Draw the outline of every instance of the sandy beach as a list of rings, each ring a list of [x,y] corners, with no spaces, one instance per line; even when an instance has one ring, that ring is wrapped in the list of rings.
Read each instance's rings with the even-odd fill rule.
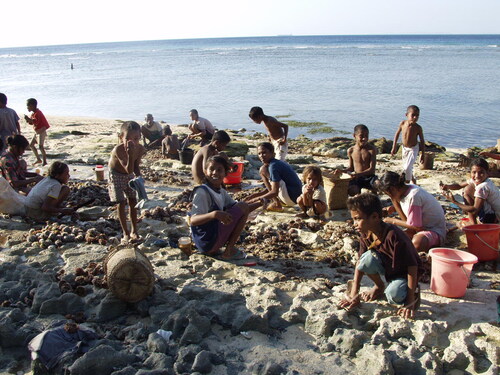
[[[254,374],[271,375],[356,373],[361,374],[498,374],[500,337],[496,299],[500,296],[500,279],[497,262],[486,262],[475,265],[465,297],[454,299],[438,296],[430,288],[430,259],[426,263],[427,272],[421,284],[422,303],[413,321],[394,316],[395,309],[384,301],[363,303],[359,309],[349,312],[337,307],[346,290],[346,282],[352,278],[358,246],[358,236],[354,230],[347,209],[334,210],[324,223],[296,218],[296,210],[288,208],[282,213],[259,212],[244,228],[242,246],[253,257],[244,261],[224,262],[197,254],[188,256],[177,248],[178,238],[190,234],[186,219],[189,191],[193,186],[189,166],[162,157],[157,149],[148,152],[142,163],[149,201],[140,216],[139,232],[145,241],[137,247],[151,260],[156,280],[152,295],[137,303],[124,303],[102,285],[102,273],[78,280],[77,269],[94,269],[118,243],[120,236],[114,209],[106,198],[106,185],[95,181],[95,165],[106,165],[122,121],[84,117],[47,117],[51,126],[46,144],[48,161],[60,160],[70,164],[72,202],[77,203],[91,196],[98,199],[93,206],[79,209],[79,219],[61,218],[57,224],[68,229],[68,235],[58,243],[50,237],[55,228],[18,217],[0,216],[0,373],[30,374],[31,362],[27,345],[33,337],[68,317],[78,315],[81,326],[94,330],[98,336],[87,353],[65,357],[53,373],[69,367],[70,374]],[[459,182],[467,177],[468,168],[460,166],[460,154],[466,154],[466,149],[454,149],[436,154],[433,170],[416,170],[417,183],[440,200],[451,229],[466,215],[439,195],[439,182]],[[300,137],[291,141],[288,162],[301,171],[307,164],[317,164],[325,171],[347,165],[345,147],[334,147],[326,140],[312,142]],[[229,131],[237,150],[247,155],[234,158],[246,162],[242,191],[231,190],[239,199],[259,184],[255,144],[266,139],[264,134],[242,131]],[[377,156],[377,174],[399,169],[400,159],[383,152]],[[448,232],[445,247],[467,250],[465,234],[458,228]],[[175,134],[187,133],[186,125],[169,124]],[[23,122],[21,131],[29,140],[32,135],[31,127]],[[24,156],[31,168],[35,159],[28,150]],[[171,339],[163,338],[158,330],[172,331]],[[492,178],[496,185],[500,186],[500,178]],[[365,280],[363,289],[372,285]]]

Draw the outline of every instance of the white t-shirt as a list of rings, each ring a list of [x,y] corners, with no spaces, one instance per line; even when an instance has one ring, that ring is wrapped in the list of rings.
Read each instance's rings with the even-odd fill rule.
[[[199,187],[196,190],[193,197],[191,215],[195,215],[204,214],[210,212],[212,204],[212,199],[221,210],[222,210],[236,203],[231,197],[227,191],[221,188],[219,194],[206,185],[204,185],[207,189]],[[209,192],[206,191],[208,188]]]
[[[409,185],[410,189],[407,195],[403,197],[400,202],[403,211],[407,217],[407,222],[412,225],[411,220],[411,212],[421,212],[421,226],[424,230],[436,232],[440,237],[441,241],[443,242],[446,236],[446,222],[443,209],[435,197],[420,187],[415,185]]]
[[[146,122],[144,125],[149,131],[153,132],[157,132],[161,133],[162,131],[162,127],[158,122],[154,121],[150,124]]]
[[[312,197],[313,200],[318,200],[322,202],[326,203],[327,199],[325,190],[323,186],[319,185],[318,186],[313,192]],[[308,185],[304,184],[302,189],[302,193],[305,193],[307,190],[307,186]]]
[[[27,197],[26,202],[26,206],[31,208],[40,209],[45,201],[47,197],[58,199],[62,186],[62,184],[56,179],[50,177],[46,177],[43,179],[32,188]]]
[[[475,186],[475,191],[474,196],[485,200],[483,205],[485,213],[495,213],[499,221],[500,219],[500,193],[499,189],[493,182],[493,181],[488,178],[485,181]],[[471,179],[467,182],[474,184],[473,180]]]
[[[196,126],[199,131],[204,131],[208,132],[212,134],[215,132],[215,129],[209,120],[206,119],[199,116],[197,121],[195,121]]]

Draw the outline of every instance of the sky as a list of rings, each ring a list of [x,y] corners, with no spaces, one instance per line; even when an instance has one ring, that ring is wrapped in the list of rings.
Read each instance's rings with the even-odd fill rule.
[[[0,48],[10,47],[124,41],[198,38],[287,35],[431,34],[500,34],[500,24],[499,20],[500,0],[280,0],[92,0],[78,1],[56,0],[2,0],[1,6],[3,35],[0,41]]]

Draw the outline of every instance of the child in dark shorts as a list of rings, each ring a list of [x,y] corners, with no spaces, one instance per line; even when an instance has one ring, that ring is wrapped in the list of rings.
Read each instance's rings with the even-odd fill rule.
[[[340,307],[350,310],[359,305],[361,300],[366,301],[373,301],[385,295],[390,303],[399,305],[397,314],[405,318],[413,318],[419,303],[418,288],[418,279],[421,262],[417,252],[408,236],[395,225],[385,223],[382,219],[382,207],[379,198],[371,193],[364,193],[348,199],[347,206],[350,211],[356,228],[360,233],[359,259],[356,265],[354,277],[352,284],[348,283],[348,289],[346,297],[340,303]],[[368,291],[360,293],[361,278],[366,274],[375,283],[374,287]],[[387,286],[382,279],[382,276],[386,278]]]
[[[374,183],[377,178],[375,175],[377,149],[372,144],[368,143],[369,133],[368,127],[362,124],[358,124],[354,128],[353,136],[355,140],[356,144],[348,149],[349,164],[349,168],[339,171],[350,175],[352,179],[349,183],[348,192],[349,196],[353,196],[360,193],[362,188],[368,189],[374,191],[375,189]]]
[[[247,221],[249,213],[261,205],[260,202],[253,203],[237,202],[232,199],[226,190],[222,188],[223,179],[230,170],[229,162],[221,156],[212,156],[207,161],[205,168],[205,183],[195,188],[192,202],[193,206],[190,215],[190,222],[193,239],[196,246],[201,253],[213,256],[220,255],[223,260],[234,260],[246,258],[246,253],[234,247]],[[226,244],[225,251],[221,252],[220,248]]]

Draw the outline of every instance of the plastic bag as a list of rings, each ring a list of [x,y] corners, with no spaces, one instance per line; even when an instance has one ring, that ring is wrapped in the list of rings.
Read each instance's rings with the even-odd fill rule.
[[[0,176],[0,213],[15,215],[26,215],[26,207],[25,205],[27,197],[16,192],[5,178]]]

